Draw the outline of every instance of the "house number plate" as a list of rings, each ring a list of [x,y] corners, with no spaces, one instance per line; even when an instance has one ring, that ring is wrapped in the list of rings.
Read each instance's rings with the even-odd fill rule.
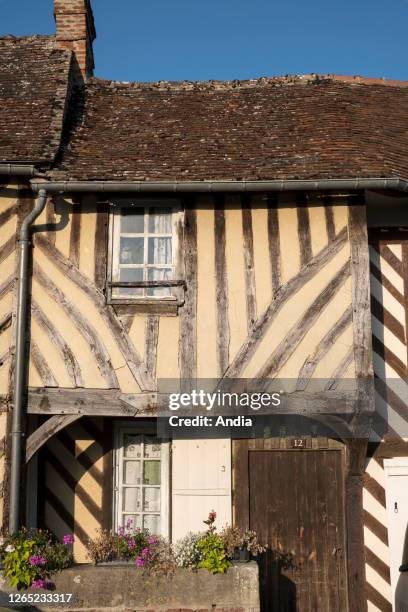
[[[293,448],[300,449],[307,448],[307,439],[305,438],[295,438],[291,439],[291,447]]]

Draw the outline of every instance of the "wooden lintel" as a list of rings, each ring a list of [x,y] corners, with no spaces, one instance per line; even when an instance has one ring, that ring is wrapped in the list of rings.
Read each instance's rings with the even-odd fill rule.
[[[155,417],[159,413],[164,414],[168,405],[168,394],[155,392],[128,394],[115,390],[42,388],[36,389],[30,388],[28,395],[28,414],[34,414],[51,415],[55,414],[66,415],[123,417]],[[261,414],[286,415],[294,414],[318,418],[324,415],[352,415],[357,409],[357,404],[359,397],[356,390],[339,391],[303,392],[294,392],[283,397],[281,405],[273,408],[263,408],[253,412],[254,416]]]
[[[69,389],[42,388],[38,389],[30,389],[28,395],[28,402],[27,413],[32,414],[50,415],[55,414],[74,414],[82,416],[109,416],[124,417],[156,416],[158,406],[162,404],[164,396],[153,392],[136,394],[123,394],[117,390],[81,389]]]

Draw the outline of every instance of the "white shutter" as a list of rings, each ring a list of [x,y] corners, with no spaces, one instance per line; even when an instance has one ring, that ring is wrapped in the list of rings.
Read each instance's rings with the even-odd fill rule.
[[[202,531],[207,527],[202,523],[212,509],[218,513],[216,523],[218,530],[227,523],[231,524],[231,441],[227,439],[199,439],[197,440],[175,440],[172,445],[172,540],[175,541],[190,531]]]

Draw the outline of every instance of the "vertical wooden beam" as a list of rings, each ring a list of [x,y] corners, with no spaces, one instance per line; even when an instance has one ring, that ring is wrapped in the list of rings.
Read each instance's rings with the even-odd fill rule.
[[[80,250],[80,242],[81,220],[81,204],[74,204],[70,222],[71,228],[70,238],[69,253],[69,259],[73,265],[79,268]]]
[[[54,228],[56,221],[54,198],[49,198],[47,202],[46,211],[47,236],[48,241],[53,245],[55,245],[56,233]]]
[[[241,199],[242,211],[242,223],[243,231],[244,253],[245,273],[246,295],[247,323],[248,334],[250,332],[256,320],[257,313],[255,275],[254,256],[253,233],[252,219],[251,200],[250,194],[244,194]]]
[[[356,437],[361,426],[364,430],[366,423],[366,415],[374,410],[374,389],[372,359],[372,340],[370,298],[370,266],[367,229],[366,208],[363,194],[348,205],[348,226],[351,254],[352,304],[353,314],[353,336],[355,371],[359,401],[354,419],[356,426],[355,431]],[[348,578],[349,610],[367,610],[367,602],[365,594],[365,564],[362,493],[363,495],[363,476],[368,438],[362,439],[357,437],[347,441],[346,502]],[[359,413],[364,413],[362,418]]]
[[[335,234],[336,236],[333,208],[331,205],[331,199],[328,195],[323,198],[325,215],[326,226],[326,230],[328,239],[328,243],[335,239]]]
[[[197,315],[197,228],[195,204],[194,200],[189,200],[186,204],[185,216],[184,239],[185,275],[186,285],[185,302],[184,307],[180,309],[180,337],[179,352],[180,376],[187,386],[194,388],[197,370],[197,327],[196,323]]]
[[[310,261],[312,257],[311,237],[309,211],[307,204],[307,199],[305,193],[299,193],[296,198],[297,206],[298,232],[299,239],[301,267],[305,266]]]
[[[281,285],[281,269],[280,246],[280,241],[279,222],[277,206],[278,202],[277,194],[273,193],[267,195],[268,211],[268,226],[269,248],[269,253],[272,276],[272,296],[275,296]]]
[[[249,495],[250,491],[249,482],[249,447],[248,449],[249,440],[246,439],[232,440],[232,461],[233,493],[232,499],[233,507],[233,524],[244,530],[250,528],[249,505]]]
[[[345,504],[347,561],[349,612],[359,611],[363,612],[367,611],[367,601],[365,591],[365,563],[363,509],[363,478],[368,439],[348,439],[346,444]]]
[[[217,329],[217,352],[218,372],[219,376],[223,375],[229,364],[229,355],[230,333],[228,317],[228,285],[225,248],[226,248],[225,208],[224,195],[217,195],[215,199],[215,222],[214,226],[215,244],[215,266]]]
[[[108,244],[108,204],[97,204],[97,215],[95,235],[95,260],[94,277],[95,283],[98,289],[105,290],[106,280],[107,252]]]
[[[370,267],[368,241],[366,213],[366,209],[363,196],[359,196],[357,203],[348,205],[348,226],[351,254],[352,305],[353,313],[353,337],[356,379],[361,402],[361,408],[365,411],[374,411],[374,394],[372,352],[372,339],[370,297]]]
[[[145,361],[147,372],[154,381],[156,378],[157,352],[159,329],[159,323],[160,317],[157,315],[148,315],[146,319],[145,344]]]

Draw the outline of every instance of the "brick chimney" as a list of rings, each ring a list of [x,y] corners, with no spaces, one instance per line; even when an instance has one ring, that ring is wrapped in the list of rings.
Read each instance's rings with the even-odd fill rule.
[[[76,58],[83,77],[85,79],[93,75],[94,65],[94,61],[92,44],[96,36],[93,14],[90,0],[54,0],[54,15],[56,23],[56,37],[58,46],[62,48],[68,48],[75,52]]]

